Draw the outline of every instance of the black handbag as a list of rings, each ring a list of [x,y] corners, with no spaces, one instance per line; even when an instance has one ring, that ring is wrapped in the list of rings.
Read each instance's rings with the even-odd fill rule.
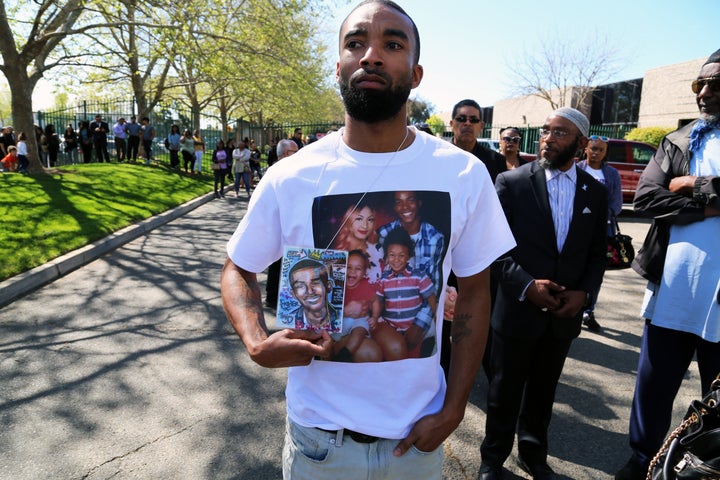
[[[717,379],[713,381],[710,392],[701,400],[693,400],[680,426],[669,435],[657,455],[653,458],[649,468],[647,480],[720,480],[720,374]]]
[[[616,219],[613,219],[616,235],[607,238],[607,246],[606,269],[620,269],[629,268],[635,256],[635,252],[632,243],[632,237],[622,234]]]

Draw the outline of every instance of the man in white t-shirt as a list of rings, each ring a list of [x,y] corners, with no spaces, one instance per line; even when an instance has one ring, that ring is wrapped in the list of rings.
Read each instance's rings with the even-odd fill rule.
[[[405,103],[411,90],[419,85],[424,72],[419,63],[420,43],[416,25],[403,9],[389,0],[367,0],[355,8],[340,26],[340,56],[335,72],[346,109],[345,128],[299,150],[292,162],[280,162],[267,171],[252,197],[248,211],[229,242],[221,282],[223,302],[228,318],[256,363],[269,368],[288,367],[286,440],[283,455],[283,477],[297,479],[367,478],[376,475],[396,479],[441,479],[443,441],[459,426],[483,353],[489,322],[489,265],[515,245],[485,165],[471,154],[407,126]],[[460,285],[452,331],[454,345],[447,386],[439,362],[439,326],[436,319],[443,317],[444,289],[420,354],[415,358],[359,363],[332,362],[333,340],[326,330],[282,330],[270,333],[266,327],[256,274],[282,255],[284,246],[328,249],[343,228],[343,213],[362,202],[372,205],[371,227],[353,230],[367,244],[383,221],[392,218],[396,191],[423,192],[425,218],[443,234],[446,241],[438,262],[444,283],[452,267]],[[282,290],[279,302],[294,301]]]

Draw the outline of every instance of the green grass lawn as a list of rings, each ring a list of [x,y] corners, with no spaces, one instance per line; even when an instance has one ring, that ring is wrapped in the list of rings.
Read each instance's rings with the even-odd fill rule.
[[[189,176],[171,171],[165,166],[133,164],[102,164],[94,163],[57,168],[47,175],[24,175],[13,173],[0,173],[0,243],[4,252],[0,256],[0,281],[40,265],[63,254],[92,242],[122,228],[172,208],[212,190],[212,175]]]

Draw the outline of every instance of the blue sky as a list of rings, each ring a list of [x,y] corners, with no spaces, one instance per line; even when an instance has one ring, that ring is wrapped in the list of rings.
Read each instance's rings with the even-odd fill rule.
[[[607,0],[600,2],[564,1],[545,2],[536,0],[498,1],[476,0],[396,0],[416,22],[421,36],[421,63],[426,71],[422,83],[411,96],[418,95],[435,105],[437,111],[449,110],[460,99],[473,98],[485,107],[512,95],[508,73],[514,59],[518,59],[540,41],[565,36],[581,40],[599,36],[608,38],[626,60],[622,71],[609,81],[618,81],[642,77],[648,69],[707,57],[720,47],[720,1],[716,0]],[[335,19],[328,19],[328,25],[336,36],[341,21],[358,1],[336,9]],[[329,56],[333,65],[337,57],[337,37],[333,36]]]

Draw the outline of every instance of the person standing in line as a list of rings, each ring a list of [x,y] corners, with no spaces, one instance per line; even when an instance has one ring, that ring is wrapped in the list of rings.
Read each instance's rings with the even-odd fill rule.
[[[261,151],[256,145],[254,140],[250,140],[248,148],[250,152],[250,161],[251,175],[250,173],[251,181],[256,173],[258,177],[258,182],[262,177],[262,170],[260,162],[261,156]]]
[[[232,153],[233,163],[232,167],[234,175],[234,188],[236,199],[239,195],[240,183],[243,182],[249,199],[251,195],[250,168],[250,151],[246,148],[244,142],[240,141]]]
[[[276,162],[277,162],[279,157],[277,151],[278,138],[276,137],[271,140],[271,143],[266,153],[267,155],[267,161],[268,167],[272,166]]]
[[[168,147],[169,152],[170,156],[170,168],[174,170],[178,170],[180,162],[179,156],[179,152],[181,147],[181,143],[180,141],[181,137],[180,130],[178,125],[173,124],[171,127],[171,130],[167,137]]]
[[[77,132],[73,129],[72,124],[68,124],[65,130],[63,135],[65,147],[65,151],[67,158],[67,162],[74,165],[78,163],[78,136]]]
[[[406,103],[411,90],[420,84],[424,69],[419,65],[420,43],[416,25],[403,9],[390,0],[368,0],[359,4],[342,23],[339,38],[340,57],[335,70],[346,111],[344,128],[298,151],[295,161],[280,161],[269,170],[255,191],[248,210],[227,246],[228,255],[221,278],[222,299],[228,319],[246,346],[252,361],[269,368],[288,367],[287,424],[282,473],[286,479],[346,478],[441,479],[443,457],[442,444],[461,422],[483,353],[489,314],[489,266],[497,257],[515,246],[487,171],[476,158],[442,140],[425,135],[407,126]],[[334,341],[326,331],[284,329],[271,334],[266,327],[257,275],[283,254],[283,245],[325,249],[328,245],[314,245],[313,225],[326,225],[325,219],[313,220],[313,212],[320,212],[320,204],[339,195],[357,199],[367,192],[389,193],[396,191],[435,191],[435,207],[449,220],[448,245],[440,259],[442,272],[456,271],[461,288],[453,326],[453,356],[447,386],[439,362],[439,349],[421,358],[382,362],[346,363],[331,360]],[[313,278],[292,287],[307,290],[316,283]],[[435,315],[442,317],[442,300]],[[447,165],[442,169],[435,168],[441,160]],[[432,334],[439,335],[437,323]],[[314,303],[324,300],[317,294]]]
[[[189,129],[185,129],[180,139],[181,148],[181,152],[183,159],[183,167],[186,174],[190,173],[194,160],[194,145],[193,138],[192,134]]]
[[[135,163],[137,159],[140,141],[140,135],[142,126],[136,121],[136,116],[132,115],[130,118],[130,122],[125,124],[127,136],[127,142],[128,148],[126,157],[128,161]]]
[[[265,307],[275,311],[277,303],[281,271],[281,265],[282,259],[278,259],[268,267],[266,283],[266,288]],[[298,152],[298,148],[295,142],[289,139],[282,139],[275,147],[278,161],[289,157]]]
[[[94,122],[90,123],[89,130],[92,136],[92,142],[95,148],[97,162],[110,162],[110,157],[107,148],[107,135],[109,131],[109,125],[103,120],[101,115],[97,114],[95,118]]]
[[[294,131],[293,135],[291,138],[292,141],[294,141],[298,148],[298,150],[304,147],[304,145],[302,137],[302,129],[301,127],[297,127]]]
[[[91,163],[92,159],[92,133],[90,132],[89,123],[86,121],[81,121],[78,127],[79,129],[79,134],[80,146],[83,159],[83,163]]]
[[[141,132],[142,138],[142,142],[145,158],[145,164],[149,165],[153,159],[153,141],[155,137],[155,127],[151,125],[149,117],[142,117],[141,124],[142,122]]]
[[[592,135],[588,139],[588,144],[584,152],[584,159],[578,162],[578,167],[584,170],[591,175],[606,188],[608,196],[608,221],[607,236],[612,238],[616,233],[617,216],[622,212],[622,192],[620,175],[618,171],[607,163],[608,137]],[[593,296],[594,300],[593,304],[583,312],[583,323],[591,332],[599,332],[601,328],[594,315],[594,309],[599,293],[599,289]]]
[[[519,154],[520,148],[520,143],[522,140],[522,132],[516,127],[505,127],[500,132],[500,152],[505,158],[507,170],[513,169],[527,163]]]
[[[235,138],[231,137],[225,142],[225,147],[227,154],[228,163],[227,174],[228,181],[234,183],[234,177],[233,173],[234,169],[234,164],[233,153],[236,147],[235,142]]]
[[[27,138],[24,132],[19,132],[17,139],[17,146],[18,168],[18,172],[21,173],[26,174],[29,163],[28,155]]]
[[[194,149],[195,161],[193,169],[193,173],[200,174],[202,173],[202,163],[203,157],[205,150],[205,143],[202,136],[201,137],[200,131],[196,129],[193,134]]]
[[[56,166],[59,152],[60,148],[60,140],[53,124],[46,124],[44,131],[44,137],[46,142],[48,158],[47,156],[48,167],[52,167]]]
[[[536,480],[547,480],[557,478],[548,463],[548,429],[551,419],[556,388],[572,341],[581,331],[583,309],[592,305],[594,292],[598,291],[604,273],[606,249],[607,192],[594,178],[576,166],[574,158],[577,152],[586,146],[589,124],[587,117],[575,108],[563,107],[552,112],[541,129],[539,160],[499,174],[496,183],[497,194],[518,246],[493,265],[499,285],[492,312],[489,367],[492,374],[489,381],[485,435],[481,448],[480,480],[497,480],[503,477],[503,464],[510,455],[517,431],[519,466]]]
[[[700,394],[707,393],[720,368],[720,295],[718,277],[720,270],[720,252],[716,246],[720,233],[720,50],[716,50],[708,59],[691,85],[699,111],[698,119],[666,136],[641,176],[634,199],[634,211],[653,218],[653,222],[632,266],[648,283],[641,312],[645,322],[629,425],[629,442],[633,452],[631,458],[615,475],[616,480],[644,480],[650,462],[661,446],[670,426],[675,398],[692,360],[696,356],[700,377]]]
[[[127,135],[126,130],[126,122],[124,118],[120,117],[113,127],[113,132],[115,144],[116,158],[117,162],[123,162],[126,158],[127,145],[126,140]]]
[[[482,118],[482,111],[480,105],[475,101],[468,98],[457,103],[453,108],[450,123],[453,134],[453,144],[466,151],[470,152],[482,161],[486,166],[493,182],[494,182],[498,174],[507,170],[505,159],[502,155],[478,143],[477,139],[483,130],[485,124]]]
[[[471,99],[464,99],[454,105],[450,124],[453,134],[453,143],[460,148],[471,153],[481,160],[487,169],[492,181],[495,182],[498,174],[507,170],[506,161],[502,155],[480,144],[477,140],[483,130],[485,124],[482,118],[482,110],[479,104]],[[442,336],[442,342],[446,346],[441,362],[446,372],[449,367],[450,352],[452,345],[450,340],[451,320],[443,319],[444,326]],[[491,306],[497,287],[497,281],[491,271]],[[454,288],[458,288],[454,274],[451,271],[449,285]],[[489,379],[491,373],[485,359],[484,364],[484,370]],[[486,356],[491,351],[491,340],[489,336],[486,348]]]
[[[224,191],[225,183],[225,178],[227,174],[227,163],[228,157],[223,140],[219,139],[216,144],[216,147],[212,154],[211,162],[214,175],[214,190],[215,198],[225,197]]]

